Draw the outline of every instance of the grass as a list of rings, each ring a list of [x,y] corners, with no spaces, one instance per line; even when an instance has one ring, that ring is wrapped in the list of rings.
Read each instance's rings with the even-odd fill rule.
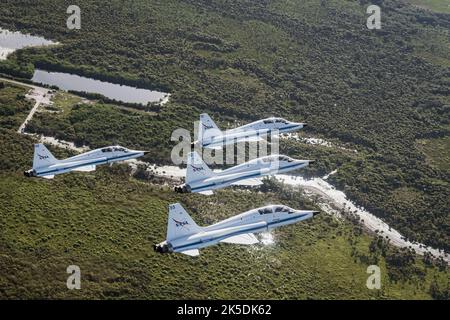
[[[93,174],[71,174],[58,177],[52,181],[25,178],[17,174],[1,174],[0,179],[1,230],[0,281],[0,295],[4,298],[72,298],[211,299],[308,299],[410,298],[425,299],[431,298],[427,291],[430,282],[436,275],[442,282],[446,274],[430,268],[423,280],[413,278],[410,282],[394,283],[388,279],[385,263],[381,260],[383,287],[381,291],[368,290],[365,285],[367,264],[360,261],[362,256],[369,254],[368,248],[371,238],[366,235],[355,235],[350,224],[321,215],[315,220],[278,229],[274,232],[275,244],[268,246],[259,245],[248,247],[233,245],[220,245],[202,250],[200,258],[192,258],[178,254],[162,255],[153,252],[152,244],[164,240],[167,217],[167,204],[180,200],[199,224],[206,224],[249,208],[249,203],[241,200],[252,198],[252,206],[262,205],[270,201],[280,201],[275,194],[265,195],[254,193],[244,195],[228,190],[210,198],[183,196],[179,197],[163,188],[128,179],[126,174],[110,173],[108,168],[103,168]],[[82,275],[82,291],[72,291],[65,289],[66,267],[70,264],[80,265]],[[421,270],[426,268],[418,262]]]
[[[427,163],[431,166],[450,173],[450,136],[444,136],[446,137],[431,139],[422,139],[417,141],[416,145],[419,150],[425,154]]]
[[[57,91],[57,92],[53,98],[52,97],[53,106],[60,109],[63,113],[67,113],[70,112],[71,108],[75,105],[82,103],[83,99],[79,97],[72,94],[60,91]]]

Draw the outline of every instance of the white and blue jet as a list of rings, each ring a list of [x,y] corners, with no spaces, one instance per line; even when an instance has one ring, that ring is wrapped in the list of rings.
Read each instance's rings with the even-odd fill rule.
[[[303,168],[315,161],[311,160],[298,160],[282,155],[271,155],[257,158],[230,168],[219,172],[213,172],[201,158],[197,152],[192,152],[188,154],[185,184],[175,187],[174,190],[179,193],[199,193],[207,195],[213,194],[213,190],[222,188],[233,185],[244,186],[254,186],[262,184],[261,178],[272,175],[284,173]]]
[[[146,151],[131,150],[120,146],[112,146],[93,150],[62,160],[56,159],[46,147],[41,143],[35,144],[34,153],[33,165],[32,169],[24,172],[25,176],[30,177],[42,177],[48,179],[53,179],[55,175],[61,174],[73,171],[89,172],[96,170],[96,165],[107,164],[107,163],[111,164],[115,162],[137,158],[147,153]]]
[[[177,252],[192,256],[199,256],[199,249],[221,243],[230,243],[235,244],[250,245],[258,243],[259,241],[254,234],[271,230],[278,227],[287,225],[302,221],[311,218],[319,213],[318,211],[304,210],[295,210],[289,207],[281,205],[272,205],[251,210],[206,227],[202,227],[198,226],[180,204],[178,203],[169,205],[169,213],[166,239],[164,242],[154,245],[154,251],[162,253],[170,253]]]
[[[305,127],[305,123],[290,122],[282,118],[278,118],[274,117],[260,120],[232,129],[222,132],[210,117],[208,114],[205,113],[200,115],[200,120],[198,130],[198,141],[194,142],[203,148],[216,149],[220,149],[227,145],[239,142],[258,142],[273,134],[281,134],[299,130]]]

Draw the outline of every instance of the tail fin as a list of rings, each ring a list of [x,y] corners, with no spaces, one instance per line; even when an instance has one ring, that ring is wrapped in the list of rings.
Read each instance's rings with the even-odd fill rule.
[[[39,144],[35,144],[34,153],[33,165],[33,169],[36,169],[49,166],[58,162],[58,161],[44,145],[44,144],[40,143]]]
[[[222,131],[221,131],[210,117],[208,114],[204,113],[200,115],[199,129],[198,131],[199,141],[202,141],[209,138],[222,135]]]
[[[194,181],[210,177],[214,175],[213,171],[207,166],[198,153],[194,151],[188,154],[187,164],[186,181],[187,184]]]
[[[180,237],[189,235],[194,234],[199,232],[203,229],[197,225],[185,210],[179,203],[169,205],[169,213],[167,231],[167,236],[166,240],[170,242],[172,240],[176,239]]]

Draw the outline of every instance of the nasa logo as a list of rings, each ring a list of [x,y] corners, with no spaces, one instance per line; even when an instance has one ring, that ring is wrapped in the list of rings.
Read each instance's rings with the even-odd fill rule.
[[[213,129],[213,128],[212,124],[211,126],[209,126],[203,123],[202,126],[203,124],[204,129],[207,129],[205,130],[209,129]]]
[[[192,167],[194,172],[196,172],[204,170],[204,168],[202,167],[196,167],[192,165],[190,166]]]
[[[188,225],[190,224],[186,221],[180,221],[173,219],[174,223],[175,221],[176,227],[186,227],[184,226]]]
[[[49,156],[45,155],[47,156],[43,156],[38,154],[38,156],[40,160],[44,160],[49,158]]]

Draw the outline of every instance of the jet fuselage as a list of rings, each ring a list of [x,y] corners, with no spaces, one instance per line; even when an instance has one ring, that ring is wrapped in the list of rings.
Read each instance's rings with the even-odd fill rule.
[[[155,246],[155,250],[161,252],[183,252],[191,250],[199,249],[217,244],[229,238],[241,235],[265,232],[278,227],[291,224],[308,219],[317,214],[317,211],[295,210],[286,206],[274,205],[251,210],[222,221],[207,227],[203,227],[199,232],[189,235],[165,241]],[[181,221],[177,221],[180,228],[189,227]]]
[[[303,123],[290,122],[281,118],[266,118],[268,119],[259,120],[237,128],[228,130],[223,133],[203,138],[200,142],[203,148],[220,148],[225,145],[232,144],[236,142],[249,141],[256,141],[262,137],[266,138],[272,134],[276,134],[287,133],[301,129],[306,125]]]
[[[255,159],[220,172],[215,173],[215,175],[200,180],[187,182],[185,188],[187,192],[200,192],[223,188],[233,184],[237,184],[242,180],[259,178],[270,175],[279,174],[305,167],[312,161],[306,160],[295,160],[288,157],[275,155],[276,156],[268,156]]]
[[[125,160],[133,159],[144,155],[145,151],[131,150],[118,146],[111,146],[90,151],[62,160],[57,160],[35,167],[34,165],[32,170],[25,172],[25,175],[41,177],[57,175],[76,170],[82,171],[83,168],[92,167],[103,164],[112,163]],[[37,154],[39,158],[44,161],[49,156]]]

